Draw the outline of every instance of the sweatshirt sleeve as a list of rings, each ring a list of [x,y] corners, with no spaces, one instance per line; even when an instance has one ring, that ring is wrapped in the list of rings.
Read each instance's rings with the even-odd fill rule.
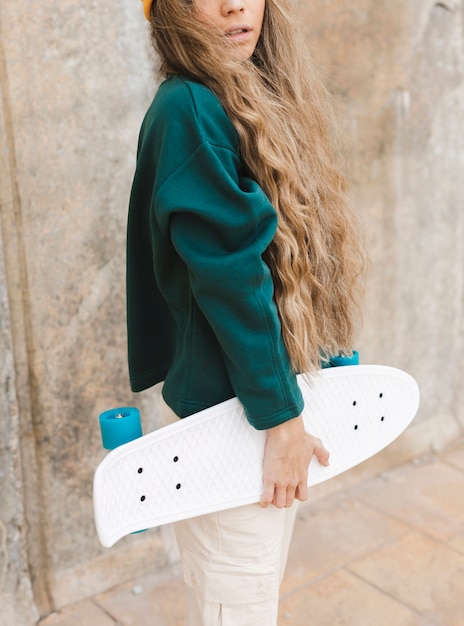
[[[188,269],[193,297],[213,330],[222,349],[227,370],[235,393],[244,406],[249,421],[257,429],[270,428],[299,415],[303,408],[303,400],[282,339],[280,322],[273,296],[273,281],[263,254],[275,235],[277,219],[274,209],[259,185],[243,171],[239,154],[233,147],[217,145],[204,139],[169,175],[157,189],[153,204],[154,215],[161,232],[168,237]]]

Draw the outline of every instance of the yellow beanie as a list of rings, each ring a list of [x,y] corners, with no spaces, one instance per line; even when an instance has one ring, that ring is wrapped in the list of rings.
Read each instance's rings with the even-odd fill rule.
[[[153,0],[142,0],[144,8],[144,13],[147,20],[150,21],[150,11]]]

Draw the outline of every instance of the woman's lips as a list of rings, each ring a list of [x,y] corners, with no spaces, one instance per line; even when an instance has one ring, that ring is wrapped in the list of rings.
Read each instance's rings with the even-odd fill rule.
[[[252,30],[251,26],[245,25],[237,25],[228,29],[225,33],[226,36],[234,40],[240,40],[248,37]]]

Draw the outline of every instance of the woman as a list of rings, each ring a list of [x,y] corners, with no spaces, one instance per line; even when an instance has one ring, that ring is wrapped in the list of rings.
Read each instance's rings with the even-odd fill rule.
[[[182,418],[237,395],[253,427],[267,430],[261,503],[178,522],[175,529],[189,591],[186,625],[193,626],[276,626],[278,593],[296,512],[295,500],[307,500],[307,469],[312,456],[327,465],[329,453],[318,439],[305,432],[301,415],[304,403],[296,380],[296,372],[313,372],[328,362],[331,355],[352,352],[356,288],[362,265],[354,218],[345,200],[343,179],[335,167],[330,137],[330,109],[328,96],[314,72],[282,0],[143,0],[164,79],[146,116],[141,129],[128,221],[127,282],[129,362],[132,389],[138,392],[164,380],[161,412],[173,419]]]

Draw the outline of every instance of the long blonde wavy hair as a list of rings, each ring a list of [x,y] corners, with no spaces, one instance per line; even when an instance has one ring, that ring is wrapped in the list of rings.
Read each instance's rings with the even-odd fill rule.
[[[274,206],[278,217],[277,231],[265,257],[274,281],[274,296],[281,322],[282,334],[293,369],[298,372],[314,372],[329,355],[351,353],[359,308],[358,303],[363,265],[358,223],[346,197],[345,182],[335,163],[333,143],[334,115],[330,97],[314,68],[303,40],[289,14],[287,0],[266,0],[263,28],[252,59],[241,60],[233,55],[223,33],[202,22],[195,10],[195,0],[155,0],[150,11],[152,41],[161,63],[160,72],[162,76],[177,74],[202,82],[217,95],[238,133],[243,160]]]

